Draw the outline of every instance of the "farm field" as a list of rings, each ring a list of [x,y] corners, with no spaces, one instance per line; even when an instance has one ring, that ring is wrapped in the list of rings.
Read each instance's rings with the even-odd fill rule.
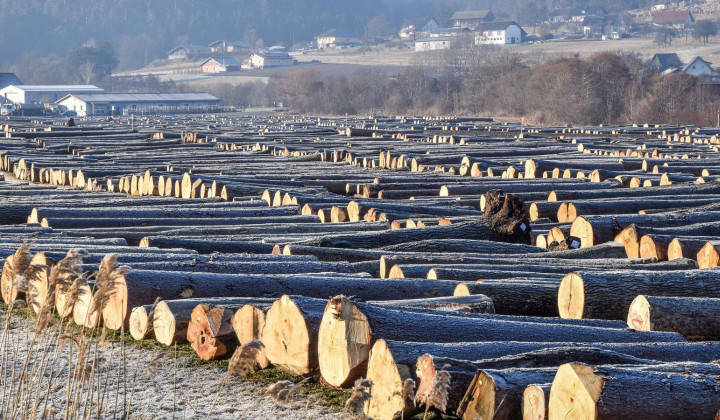
[[[527,125],[484,118],[388,116],[334,118],[310,116],[221,114],[75,118],[76,127],[59,120],[18,118],[2,121],[0,201],[0,296],[3,302],[0,372],[0,415],[15,418],[108,418],[336,418],[360,416],[376,419],[448,417],[454,418],[561,419],[573,412],[576,418],[714,418],[720,411],[720,341],[720,226],[720,129],[670,125],[556,127]],[[644,389],[629,403],[627,389]]]

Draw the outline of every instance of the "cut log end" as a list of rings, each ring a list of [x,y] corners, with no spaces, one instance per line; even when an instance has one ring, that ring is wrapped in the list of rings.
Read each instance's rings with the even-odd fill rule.
[[[622,244],[625,248],[628,258],[640,258],[640,242],[637,230],[635,225],[630,225],[615,236],[614,241]]]
[[[231,321],[234,330],[241,345],[243,345],[251,341],[259,339],[262,329],[265,324],[265,313],[260,309],[250,304],[246,304],[236,311]]]
[[[127,326],[129,321],[128,300],[128,294],[126,282],[124,276],[118,276],[115,280],[114,289],[106,304],[102,310],[102,317],[104,325],[111,330],[120,330],[123,326]]]
[[[368,320],[364,314],[351,301],[339,295],[328,302],[321,321],[318,340],[318,353],[320,369],[324,380],[330,385],[339,387],[350,384],[364,368],[368,358],[371,345],[371,332]],[[266,327],[270,321],[268,312]]]
[[[669,261],[670,261],[684,257],[683,246],[682,242],[679,239],[675,238],[668,244],[667,255]]]
[[[699,268],[703,269],[717,267],[720,260],[720,254],[715,244],[711,242],[707,242],[700,250],[697,255],[697,260]]]
[[[136,340],[142,340],[146,338],[148,334],[148,330],[150,325],[149,321],[148,314],[144,307],[137,307],[132,310],[130,317],[129,326],[129,331],[131,336]]]
[[[558,291],[558,310],[561,318],[582,319],[584,310],[585,298],[584,284],[582,279],[577,273],[570,273],[563,278]]]
[[[545,391],[541,385],[530,385],[525,390],[523,394],[522,412],[523,416],[523,420],[545,420],[547,415],[546,410],[546,403],[547,405]]]
[[[158,342],[167,346],[173,345],[178,341],[177,339],[176,322],[171,310],[164,301],[160,301],[155,308],[153,316],[153,327],[155,338]],[[181,337],[183,342],[187,337]]]
[[[416,411],[414,405],[405,393],[403,387],[405,380],[411,378],[410,367],[403,364],[396,364],[394,357],[384,340],[380,339],[373,346],[369,358],[367,368],[367,379],[372,380],[372,397],[365,405],[364,412],[368,418],[386,419],[402,417],[408,418]]]
[[[659,261],[668,261],[668,247],[663,243],[658,242],[654,240],[651,236],[645,235],[640,240],[639,254],[640,258],[655,258]]]
[[[265,317],[265,325],[262,331],[261,340],[265,346],[266,354],[271,363],[282,370],[295,375],[305,375],[311,373],[315,368],[310,358],[309,346],[316,344],[311,342],[309,332],[303,315],[297,306],[289,296],[285,295],[272,304]]]
[[[650,305],[645,296],[639,295],[632,302],[628,311],[627,323],[630,328],[640,331],[652,331]]]
[[[597,419],[597,404],[605,381],[594,373],[594,369],[586,365],[571,363],[560,366],[552,384],[548,406],[549,420],[568,419],[568,413],[573,413],[572,419]]]
[[[591,247],[595,244],[594,234],[592,225],[585,218],[581,217],[577,217],[572,223],[570,231],[570,235],[580,239],[582,248]]]
[[[90,328],[94,328],[98,326],[100,322],[100,312],[96,311],[90,314],[90,308],[92,307],[93,297],[92,291],[90,285],[81,285],[81,292],[74,304],[72,311],[73,320],[76,325],[83,326]]]
[[[462,400],[457,414],[463,419],[490,419],[494,418],[496,398],[495,391],[495,383],[492,377],[483,371],[478,371],[473,378]]]
[[[235,349],[237,343],[233,333],[233,339],[228,341],[220,338],[228,335],[229,320],[232,315],[231,311],[219,307],[211,308],[205,305],[198,305],[193,311],[191,315],[191,319],[187,334],[188,340],[198,356],[202,360],[212,360],[221,358]]]

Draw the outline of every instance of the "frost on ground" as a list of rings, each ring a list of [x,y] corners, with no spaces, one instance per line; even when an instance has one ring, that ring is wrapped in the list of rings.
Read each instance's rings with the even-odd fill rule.
[[[64,326],[56,325],[35,336],[35,323],[23,318],[13,317],[8,323],[3,315],[0,337],[0,418],[29,419],[58,419],[62,418],[191,419],[338,419],[346,416],[314,403],[314,398],[300,392],[287,407],[279,406],[266,394],[267,384],[250,383],[236,377],[227,378],[225,371],[217,367],[199,366],[189,357],[174,357],[170,348],[165,352],[136,348],[132,345],[81,335],[73,328],[62,332]]]

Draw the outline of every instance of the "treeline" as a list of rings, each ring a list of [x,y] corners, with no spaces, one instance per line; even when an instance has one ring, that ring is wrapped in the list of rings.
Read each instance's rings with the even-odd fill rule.
[[[716,110],[720,108],[720,98],[712,85],[701,83],[685,73],[662,75],[649,71],[645,62],[637,56],[603,53],[586,58],[572,57],[531,64],[516,56],[498,56],[473,65],[449,65],[454,59],[446,54],[436,56],[436,60],[426,60],[425,64],[408,67],[397,74],[388,74],[378,70],[363,70],[350,75],[330,77],[317,75],[311,69],[295,69],[265,84],[257,84],[234,87],[226,85],[217,88],[212,92],[238,106],[259,106],[281,101],[292,112],[307,114],[336,115],[352,114],[431,115],[465,115],[524,118],[529,122],[551,124],[603,124],[645,122],[708,125],[715,124]]]

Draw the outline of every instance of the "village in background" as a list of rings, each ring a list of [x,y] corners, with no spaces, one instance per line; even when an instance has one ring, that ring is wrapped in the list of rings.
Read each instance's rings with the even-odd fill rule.
[[[720,93],[720,74],[711,64],[720,57],[720,44],[717,39],[720,5],[718,0],[664,2],[633,10],[606,9],[600,2],[582,7],[519,11],[511,21],[505,11],[498,18],[494,10],[455,10],[440,16],[410,17],[397,26],[381,13],[368,20],[361,33],[341,27],[319,28],[315,38],[266,46],[254,30],[247,30],[235,37],[203,44],[187,36],[187,42],[167,46],[167,53],[136,68],[118,70],[120,52],[109,42],[93,40],[73,47],[66,55],[30,60],[25,57],[5,66],[6,73],[0,74],[1,115],[107,116],[136,114],[240,111],[293,111],[323,114],[394,113],[492,114],[510,117],[526,117],[537,122],[610,123],[624,118],[686,118],[685,124],[709,121],[707,109],[689,109],[677,100],[652,94],[669,89],[691,100]],[[568,81],[536,80],[543,71],[556,71],[565,66],[573,77],[593,78],[584,95],[566,94],[567,105],[553,107],[553,86]],[[545,91],[543,101],[548,112],[533,113],[533,98],[524,98],[512,90]],[[64,71],[53,73],[39,67],[54,62]],[[622,98],[613,99],[609,89],[622,90]],[[603,96],[599,104],[592,96]]]

